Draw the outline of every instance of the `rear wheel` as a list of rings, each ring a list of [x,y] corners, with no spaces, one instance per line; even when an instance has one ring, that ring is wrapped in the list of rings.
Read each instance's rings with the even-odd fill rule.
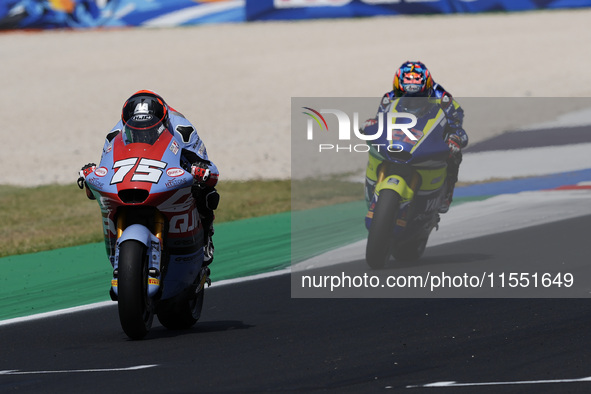
[[[132,339],[142,339],[148,332],[152,325],[154,313],[152,301],[147,295],[148,279],[148,265],[145,245],[138,241],[132,240],[126,240],[119,247],[118,282],[118,307],[120,322],[125,333]]]
[[[201,314],[204,297],[204,289],[203,289],[188,300],[184,300],[164,306],[158,311],[158,319],[163,326],[169,329],[187,329],[192,327],[198,320]]]
[[[366,252],[366,261],[369,266],[374,269],[378,269],[383,268],[390,256],[390,252],[393,232],[400,205],[400,195],[393,190],[385,189],[380,191],[377,203],[373,213],[373,216],[369,231]]]
[[[425,250],[428,238],[423,238],[414,240],[404,244],[397,247],[393,250],[392,255],[397,261],[411,262],[416,261],[422,256]]]
[[[172,300],[162,303],[158,309],[158,319],[163,326],[169,329],[186,329],[190,328],[199,320],[203,306],[205,286],[202,286],[198,292],[194,293],[188,298],[183,298],[179,300]],[[200,280],[201,276],[197,278]]]

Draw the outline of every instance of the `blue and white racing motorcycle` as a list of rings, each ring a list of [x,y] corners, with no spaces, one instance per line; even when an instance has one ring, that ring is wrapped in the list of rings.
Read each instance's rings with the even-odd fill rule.
[[[209,282],[209,269],[203,265],[203,229],[192,193],[193,177],[190,172],[190,165],[182,155],[181,143],[171,133],[165,132],[148,141],[142,142],[126,143],[121,133],[109,136],[98,168],[84,179],[79,179],[79,186],[85,185],[99,203],[101,209],[106,249],[113,269],[110,293],[112,299],[118,302],[119,316],[123,330],[131,339],[141,339],[149,332],[155,313],[166,328],[188,328],[194,325],[200,317],[203,303],[205,284]]]

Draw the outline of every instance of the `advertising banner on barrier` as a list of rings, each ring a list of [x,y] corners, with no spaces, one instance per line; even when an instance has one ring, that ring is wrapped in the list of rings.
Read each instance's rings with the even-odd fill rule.
[[[290,19],[334,18],[343,17],[362,17],[380,15],[407,14],[434,14],[457,13],[470,13],[494,11],[520,11],[540,9],[591,7],[591,0],[246,0],[246,19],[250,21],[255,20]]]
[[[162,27],[208,23],[231,22],[243,22],[245,18],[244,10],[245,0],[88,0],[0,0],[0,30],[23,29],[82,28],[128,26],[139,26]]]

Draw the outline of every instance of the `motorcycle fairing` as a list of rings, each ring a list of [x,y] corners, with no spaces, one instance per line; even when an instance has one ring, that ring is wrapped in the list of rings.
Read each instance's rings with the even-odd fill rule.
[[[367,142],[370,146],[370,155],[375,156],[379,159],[422,166],[439,166],[446,161],[449,149],[443,138],[447,124],[447,119],[440,99],[426,98],[402,98],[394,101],[384,111],[377,114],[378,117],[383,117],[382,121],[367,126],[364,133],[368,135],[379,135],[377,139]],[[392,114],[392,122],[398,123],[396,113],[413,114],[416,118],[417,122],[409,131],[415,139],[410,138],[403,130],[397,129],[392,130],[392,139],[385,130],[378,134],[380,125],[387,124],[388,113]],[[377,152],[375,146],[379,146],[381,151]],[[408,120],[407,115],[401,117]]]
[[[440,108],[433,117],[426,119],[419,119],[415,128],[423,131],[423,135],[411,149],[411,154],[415,153],[419,148],[427,139],[428,135],[435,130],[436,130],[436,126],[440,125],[444,128],[447,122],[444,111]]]
[[[110,146],[105,149],[98,169],[87,178],[87,183],[99,203],[103,217],[103,227],[109,256],[113,256],[116,238],[116,215],[119,207],[139,205],[156,207],[168,217],[176,226],[172,228],[170,237],[181,241],[172,243],[172,248],[181,248],[189,240],[196,237],[197,221],[193,220],[197,215],[190,210],[194,203],[190,190],[193,183],[192,176],[180,167],[180,143],[169,133],[163,133],[154,145],[139,143],[124,144],[123,133],[119,133],[111,142]],[[126,202],[121,199],[127,191],[145,192],[147,199],[139,202]],[[175,195],[170,193],[176,190]]]
[[[387,189],[393,190],[401,196],[403,202],[412,200],[414,196],[414,191],[402,176],[396,174],[388,176],[382,181],[377,184],[375,189],[376,201],[379,196],[380,190]]]
[[[426,166],[426,162],[430,163],[434,161],[439,162],[444,162],[449,149],[444,142],[443,132],[447,123],[444,111],[437,105],[433,105],[426,115],[422,117],[417,117],[417,124],[410,130],[417,140],[415,141],[411,139],[401,131],[393,132],[393,138],[387,142],[392,146],[396,145],[401,146],[404,152],[410,153],[410,159],[404,160],[407,164]],[[392,112],[405,112],[406,108],[400,105],[392,107]],[[399,155],[391,154],[390,157],[400,161]]]
[[[106,143],[99,167],[86,180],[101,209],[106,250],[111,263],[115,267],[116,259],[118,232],[120,213],[147,207],[152,210],[148,214],[160,212],[165,218],[167,232],[164,244],[158,247],[166,251],[167,263],[163,286],[162,299],[172,297],[193,283],[199,272],[203,259],[203,230],[191,191],[193,176],[183,169],[181,143],[169,132],[162,134],[154,144],[134,143],[125,143],[122,132]],[[150,278],[150,285],[155,285],[158,278]],[[138,196],[146,196],[142,201],[132,200]]]
[[[371,149],[366,173],[368,184],[375,187],[373,195],[368,196],[368,211],[364,222],[369,230],[380,191],[386,189],[394,190],[402,199],[396,222],[395,233],[401,233],[416,213],[432,213],[436,211],[441,201],[447,173],[447,165],[446,160],[450,151],[444,140],[444,134],[447,121],[439,100],[429,99],[415,99],[413,100],[396,100],[382,113],[377,115],[386,117],[387,112],[398,112],[413,113],[417,119],[416,125],[409,130],[417,140],[412,139],[401,130],[393,130],[392,139],[387,139],[387,133],[383,133],[381,138],[372,143],[377,144],[386,142],[388,147],[401,147],[403,153],[383,148],[379,153]],[[370,130],[368,134],[375,133],[375,130]]]
[[[443,166],[443,167],[431,169],[432,168],[415,168],[421,177],[420,190],[423,191],[432,191],[436,190],[440,188],[444,185],[447,175],[447,166]]]
[[[376,184],[375,190],[366,217],[366,227],[369,228],[375,207],[378,200],[380,191],[386,189],[393,190],[401,196],[401,209],[399,213],[399,218],[405,217],[404,205],[412,201],[417,211],[430,211],[436,208],[440,205],[441,196],[440,189],[445,186],[445,181],[447,174],[447,170],[445,166],[438,169],[415,169],[420,178],[419,184],[415,192],[405,178],[397,174],[393,174],[385,177],[382,181]],[[399,224],[406,225],[406,220],[402,220]]]

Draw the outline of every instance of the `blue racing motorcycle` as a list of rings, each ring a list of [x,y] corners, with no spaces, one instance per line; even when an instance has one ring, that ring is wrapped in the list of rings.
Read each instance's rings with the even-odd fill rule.
[[[403,97],[395,100],[382,112],[377,114],[386,120],[365,126],[364,134],[379,136],[370,143],[369,160],[366,173],[366,199],[368,210],[365,221],[368,234],[366,253],[366,263],[374,269],[383,268],[391,256],[400,261],[414,261],[421,257],[425,249],[431,231],[439,226],[439,207],[443,204],[447,191],[447,160],[449,156],[449,147],[444,141],[447,126],[446,109],[452,104],[448,101],[432,98],[413,98]],[[403,117],[411,117],[416,120],[415,124],[405,130],[394,130],[390,133],[382,133],[377,127],[382,127],[386,122],[396,118],[398,114]]]

